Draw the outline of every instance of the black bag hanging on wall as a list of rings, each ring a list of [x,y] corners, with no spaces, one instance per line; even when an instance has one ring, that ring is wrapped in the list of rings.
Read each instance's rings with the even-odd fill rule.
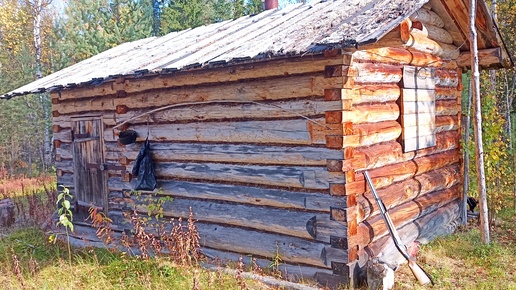
[[[147,138],[144,144],[141,148],[133,166],[132,173],[133,176],[137,176],[136,184],[134,186],[134,190],[146,190],[151,191],[155,189],[157,184],[155,173],[154,166],[150,149],[150,144]]]

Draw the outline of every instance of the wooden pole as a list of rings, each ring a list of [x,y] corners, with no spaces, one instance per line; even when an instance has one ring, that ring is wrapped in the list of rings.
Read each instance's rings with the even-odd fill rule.
[[[464,150],[464,172],[463,195],[463,200],[462,202],[461,213],[462,222],[465,226],[467,223],[467,201],[469,185],[469,155],[467,151],[468,150]],[[465,122],[463,122],[465,128],[464,133],[464,146],[466,146],[469,142],[470,129],[471,121],[471,116],[472,94],[472,83],[470,77],[469,84],[467,106],[467,113]]]
[[[485,175],[484,162],[484,156],[482,138],[482,126],[481,109],[480,88],[480,84],[479,80],[480,76],[478,64],[479,62],[478,56],[477,33],[475,25],[476,13],[476,0],[470,0],[470,37],[470,51],[472,55],[471,61],[474,108],[474,112],[475,116],[474,121],[474,125],[476,157],[477,178],[479,194],[480,214],[480,221],[482,238],[482,242],[486,244],[490,243],[489,224]]]

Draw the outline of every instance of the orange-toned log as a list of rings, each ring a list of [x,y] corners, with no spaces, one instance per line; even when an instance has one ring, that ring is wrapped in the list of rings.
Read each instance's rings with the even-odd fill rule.
[[[422,36],[430,38],[430,39],[444,43],[451,44],[453,43],[453,38],[451,34],[446,30],[437,26],[430,24],[426,24],[415,20],[412,24],[411,34],[418,34]]]
[[[454,116],[436,116],[435,121],[435,132],[441,132],[446,131],[457,130],[458,128],[459,122],[458,118],[455,114]]]
[[[359,124],[353,126],[352,135],[344,136],[343,147],[351,147],[366,146],[371,145],[377,143],[395,140],[400,136],[402,131],[401,126],[398,121],[383,121],[385,122],[371,123]]]
[[[456,100],[461,97],[461,91],[454,88],[436,87],[435,90],[435,99],[437,100],[452,99]]]
[[[356,72],[354,78],[354,83],[397,83],[401,80],[402,76],[402,65],[394,65],[371,63],[355,63],[353,66]]]
[[[439,42],[419,34],[410,34],[408,40],[403,41],[399,27],[394,29],[377,42],[359,47],[359,49],[364,50],[382,48],[386,47],[403,48],[419,51],[421,52],[435,55],[447,60],[454,60],[458,58],[460,54],[460,50],[455,45]]]
[[[413,57],[411,52],[403,48],[387,47],[380,48],[376,48],[364,50],[360,50],[353,53],[353,58],[355,61],[368,62],[378,63],[395,64],[408,64],[412,61]]]
[[[446,189],[461,183],[461,176],[459,164],[454,164],[449,166],[438,169],[416,176],[412,179],[407,180],[395,183],[387,187],[378,190],[378,193],[387,208],[392,208],[401,204],[407,201],[426,194],[440,190]],[[378,207],[369,189],[365,194],[356,197],[357,206],[355,206],[356,220],[360,222],[373,215],[379,214]],[[353,208],[348,208],[348,211],[352,212]]]
[[[412,22],[419,21],[423,23],[433,25],[439,27],[444,27],[444,22],[440,16],[434,12],[428,9],[420,9],[410,16],[409,18]]]
[[[358,84],[354,88],[359,92],[357,97],[353,99],[353,104],[367,103],[382,102],[396,101],[400,97],[401,91],[400,87],[396,84],[366,84],[362,85]]]
[[[375,144],[368,146],[355,148],[353,159],[343,160],[343,171],[358,170],[377,168],[388,165],[407,161],[412,159],[417,156],[420,157],[459,148],[459,143],[460,137],[457,131],[445,131],[440,133],[436,134],[436,146],[434,146],[416,151],[413,151],[404,153],[401,145],[398,141],[393,141]],[[364,167],[352,167],[356,165],[359,164]],[[355,160],[361,160],[361,162],[353,161]]]
[[[415,159],[399,163],[388,165],[378,168],[372,169],[368,171],[371,177],[373,184],[378,188],[382,188],[390,185],[395,182],[398,182],[429,171],[438,169],[458,162],[461,155],[459,150],[455,149],[449,151],[416,158]],[[358,194],[363,194],[366,190],[366,185],[363,174],[360,170],[355,173],[355,181],[345,184],[345,195]]]
[[[458,102],[454,99],[455,100],[437,100],[435,103],[435,111],[437,116],[452,115],[457,115],[461,110],[461,105],[456,103]]]
[[[435,84],[436,86],[445,87],[457,88],[457,87],[459,83],[459,76],[456,70],[438,69],[436,69],[434,73]]]
[[[424,195],[414,200],[405,203],[393,209],[389,210],[389,214],[395,225],[398,228],[413,221],[419,217],[424,215],[460,197],[462,189],[460,185],[457,185],[450,188],[434,192]],[[387,230],[385,223],[380,215],[376,215],[358,224],[356,228],[356,234],[348,238],[348,246],[351,247],[358,245],[360,249],[364,248],[368,244],[387,234]]]
[[[354,106],[350,111],[346,111],[342,112],[342,122],[350,122],[354,124],[367,123],[372,123],[386,121],[393,121],[398,119],[400,111],[398,105],[393,102],[385,103],[365,104]]]
[[[459,217],[459,199],[456,199],[442,206],[438,209],[427,214],[419,217],[415,220],[397,229],[399,235],[402,240],[402,244],[406,245],[410,245],[413,241],[417,240],[422,243],[426,243],[436,237],[452,233],[455,229],[457,225],[456,221]],[[371,257],[376,257],[381,256],[391,261],[405,262],[405,258],[398,251],[389,235],[385,235],[369,244],[364,248],[357,251],[357,256],[366,253]]]
[[[451,62],[448,60],[443,60],[441,57],[434,55],[417,51],[410,51],[405,48],[402,48],[401,38],[397,40],[398,44],[397,47],[383,47],[360,50],[353,53],[353,57],[354,61],[392,64],[408,64],[416,66],[443,67],[452,69],[457,67],[456,62]]]

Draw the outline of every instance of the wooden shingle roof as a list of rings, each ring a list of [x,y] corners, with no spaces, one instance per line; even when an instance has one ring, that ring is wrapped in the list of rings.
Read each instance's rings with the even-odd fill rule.
[[[237,19],[171,33],[161,37],[153,37],[122,44],[1,96],[5,98],[31,93],[38,93],[60,89],[86,85],[95,85],[122,76],[134,76],[150,74],[162,74],[195,68],[219,66],[283,57],[298,56],[321,53],[327,49],[355,46],[363,43],[374,42],[401,22],[406,17],[421,7],[428,0],[330,0],[301,4],[288,5],[285,9],[268,10],[256,15],[243,17]]]

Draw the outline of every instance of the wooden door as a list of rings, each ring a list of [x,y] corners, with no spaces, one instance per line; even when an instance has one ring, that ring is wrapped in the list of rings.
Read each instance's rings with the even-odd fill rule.
[[[87,209],[93,205],[107,213],[108,198],[107,195],[107,170],[105,172],[103,146],[103,123],[101,117],[91,117],[89,118],[72,119],[73,158],[74,166],[74,180],[76,205],[77,211],[82,218],[87,213]]]

